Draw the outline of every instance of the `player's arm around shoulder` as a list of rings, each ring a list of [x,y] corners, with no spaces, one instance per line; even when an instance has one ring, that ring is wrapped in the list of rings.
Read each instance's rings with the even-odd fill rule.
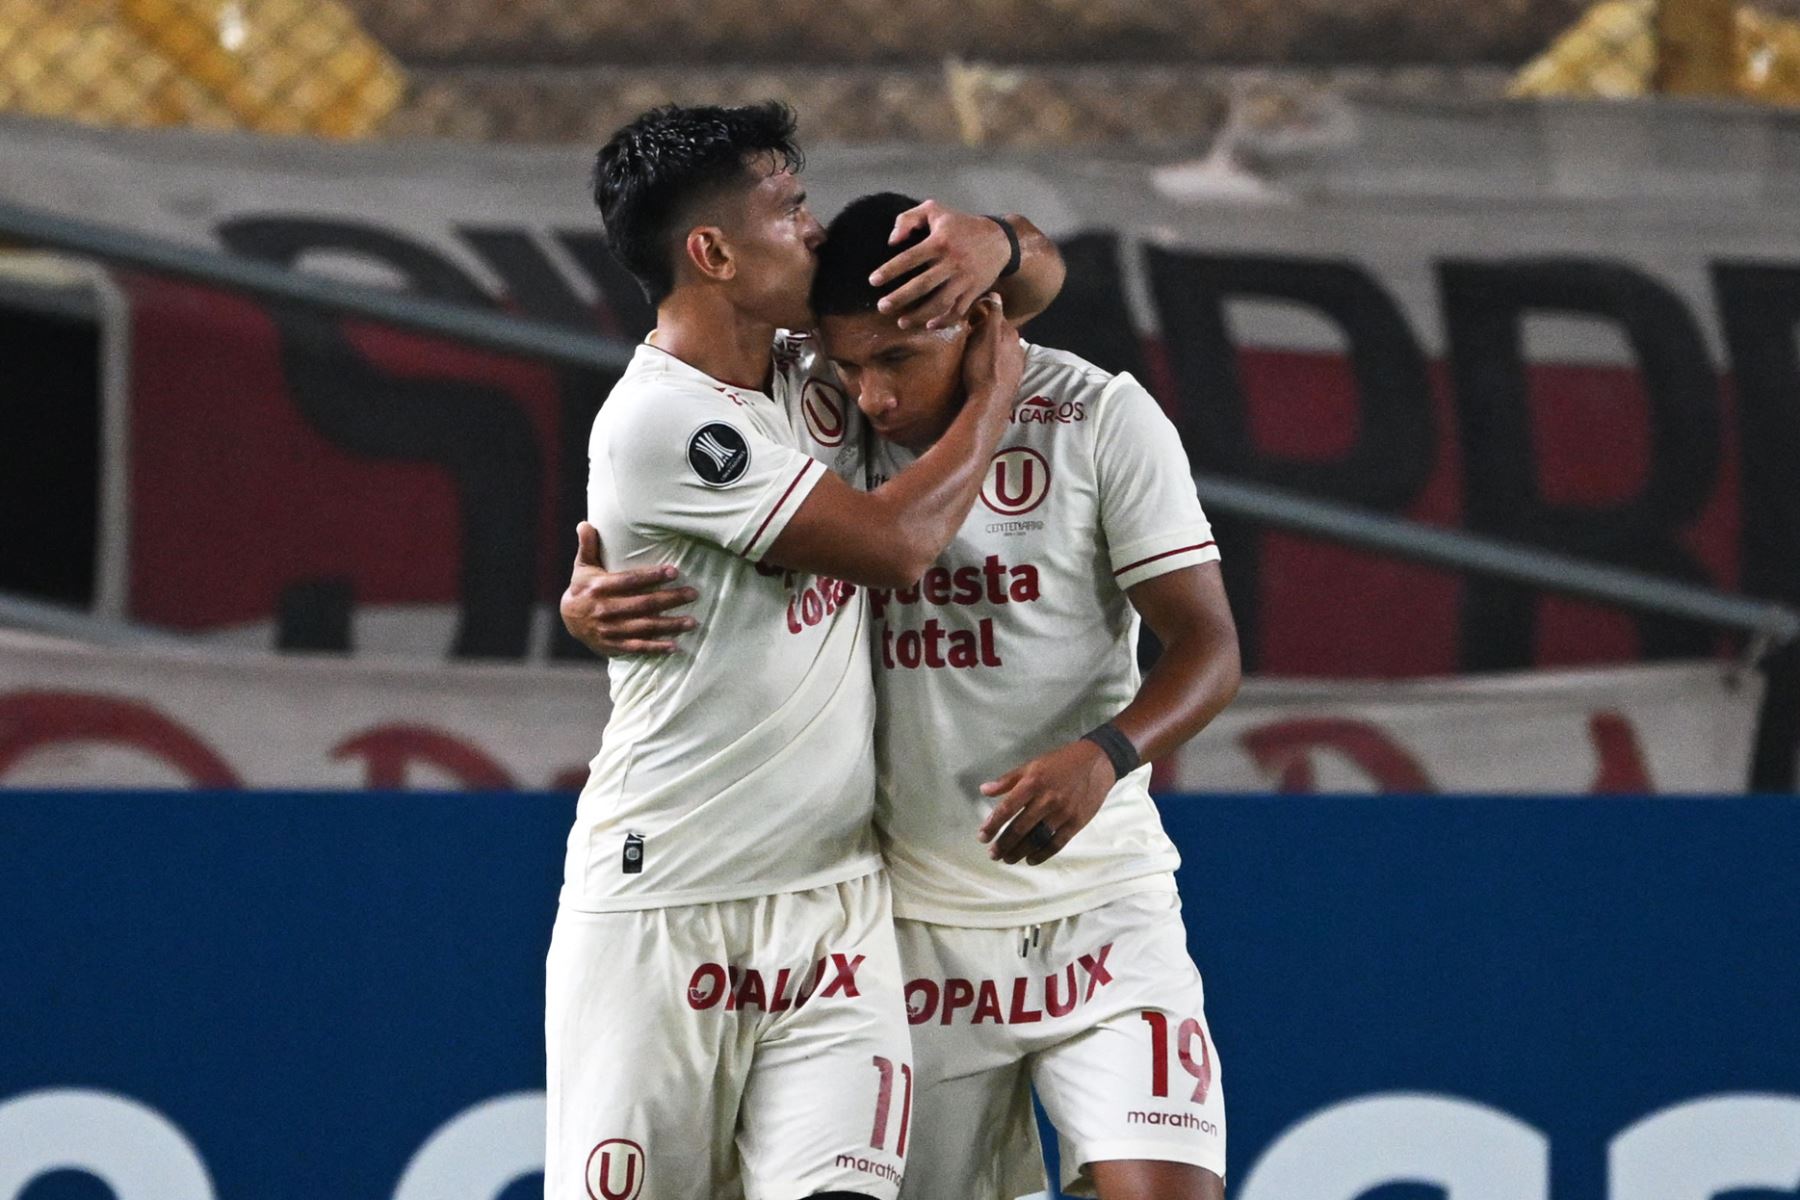
[[[693,618],[673,611],[697,600],[696,591],[680,583],[676,565],[658,561],[657,549],[675,539],[693,539],[748,557],[768,537],[760,535],[804,496],[802,484],[825,471],[805,455],[762,438],[739,405],[715,390],[679,381],[616,389],[597,416],[589,442],[588,520],[577,526],[577,553],[558,611],[570,635],[601,656],[665,654],[675,649],[674,638],[697,627]],[[609,570],[597,526],[606,528],[614,569],[632,552],[613,538],[637,543],[641,566]]]
[[[967,401],[945,434],[912,464],[874,491],[862,493],[828,474],[813,488],[766,554],[767,559],[787,567],[824,574],[870,587],[901,588],[918,579],[947,547],[976,501],[989,462],[1007,428],[1017,394],[1025,354],[1014,329],[1004,317],[997,296],[983,299],[972,316],[975,327],[966,344],[962,379]]]
[[[610,572],[603,565],[601,541],[596,527],[584,520],[577,526],[577,551],[568,586],[559,601],[559,613],[567,633],[596,654],[607,657],[670,654],[676,647],[675,638],[698,627],[692,616],[672,612],[697,600],[696,590],[678,583],[679,571],[672,564]]]

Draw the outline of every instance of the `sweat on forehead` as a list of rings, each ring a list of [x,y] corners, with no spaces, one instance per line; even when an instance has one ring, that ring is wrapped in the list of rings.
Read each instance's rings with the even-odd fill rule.
[[[896,245],[888,242],[898,216],[920,203],[912,197],[890,192],[867,195],[851,202],[830,222],[821,248],[811,296],[813,311],[821,317],[876,311],[879,298],[913,278],[917,270],[878,288],[869,283],[869,276],[898,252],[923,240],[928,232],[921,228]]]

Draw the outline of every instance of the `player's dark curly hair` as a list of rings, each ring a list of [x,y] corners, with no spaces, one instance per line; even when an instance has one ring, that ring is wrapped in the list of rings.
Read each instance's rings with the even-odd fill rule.
[[[612,252],[638,280],[652,304],[659,304],[674,288],[677,239],[696,202],[734,185],[751,183],[750,164],[767,155],[779,168],[799,172],[805,159],[795,139],[797,124],[792,108],[773,100],[742,107],[664,105],[645,113],[615,133],[597,155],[592,188]]]
[[[921,203],[914,198],[894,192],[867,194],[851,202],[828,224],[825,241],[821,247],[811,295],[811,306],[816,316],[857,314],[876,311],[879,298],[913,277],[917,270],[878,288],[868,283],[870,275],[897,253],[925,239],[929,232],[921,227],[897,246],[887,243],[899,215]]]

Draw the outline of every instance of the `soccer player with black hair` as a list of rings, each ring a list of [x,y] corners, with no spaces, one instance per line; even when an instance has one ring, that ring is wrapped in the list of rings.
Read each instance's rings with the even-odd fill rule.
[[[807,208],[791,111],[769,104],[742,108],[657,108],[619,131],[599,154],[594,189],[611,247],[656,304],[658,323],[600,409],[592,430],[584,557],[629,581],[693,584],[692,616],[665,615],[666,593],[620,621],[625,640],[644,642],[677,621],[696,625],[672,654],[611,660],[612,713],[578,805],[547,966],[548,1200],[892,1199],[903,1174],[914,1081],[889,889],[874,835],[874,691],[866,645],[868,590],[904,586],[941,553],[969,513],[1010,416],[1024,353],[991,288],[1028,312],[1061,286],[1061,257],[1034,229],[931,205],[912,205],[889,230],[917,241],[890,270],[910,277],[888,300],[922,336],[957,338],[965,405],[931,450],[885,485],[868,490],[854,412],[810,333],[808,299],[822,230]],[[602,585],[584,594],[596,606],[616,592]]]
[[[1205,1019],[1202,980],[1189,955],[1173,871],[1180,862],[1148,794],[1149,763],[1197,733],[1233,699],[1241,676],[1236,636],[1210,531],[1177,432],[1144,387],[1064,352],[1028,345],[1007,434],[992,458],[977,505],[933,564],[904,585],[870,593],[877,698],[878,828],[889,868],[917,1071],[909,1164],[900,1196],[920,1200],[1008,1200],[1044,1187],[1031,1095],[1034,1086],[1059,1136],[1066,1192],[1108,1200],[1216,1200],[1224,1194],[1225,1126],[1219,1057]],[[887,287],[870,284],[871,268],[889,256],[892,221],[915,201],[885,193],[855,201],[830,223],[812,293],[822,346],[879,438],[870,451],[871,482],[900,477],[934,451],[975,400],[960,378],[970,331],[905,328],[879,308]],[[1141,676],[1134,651],[1141,621],[1164,645],[1156,664]]]

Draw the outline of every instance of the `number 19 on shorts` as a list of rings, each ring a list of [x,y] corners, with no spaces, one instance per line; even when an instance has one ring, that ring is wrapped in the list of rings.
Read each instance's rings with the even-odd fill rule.
[[[1151,1029],[1151,1088],[1153,1097],[1165,1098],[1170,1095],[1171,1059],[1195,1081],[1190,1098],[1193,1103],[1204,1104],[1213,1081],[1212,1059],[1204,1029],[1199,1021],[1191,1017],[1182,1019],[1171,1037],[1170,1019],[1166,1013],[1147,1010],[1139,1014]],[[1185,1091],[1188,1085],[1183,1081],[1178,1085]]]

